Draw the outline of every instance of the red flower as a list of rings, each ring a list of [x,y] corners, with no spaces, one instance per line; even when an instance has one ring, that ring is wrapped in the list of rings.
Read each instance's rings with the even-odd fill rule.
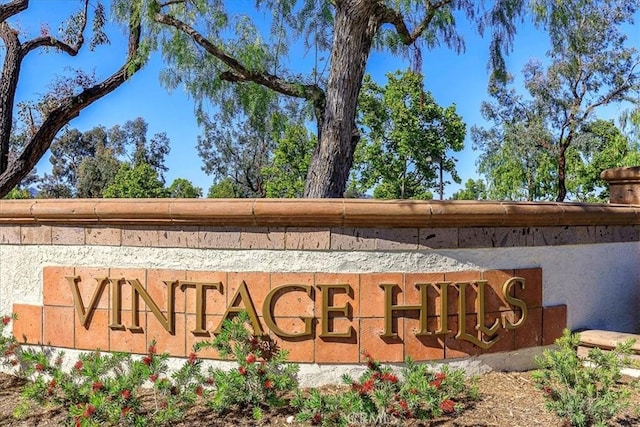
[[[158,378],[158,375],[156,374],[151,374],[149,378],[150,378],[151,381],[155,383]]]
[[[145,356],[144,356],[142,360],[143,364],[147,365],[148,367],[152,362],[153,360],[151,356],[147,355]]]
[[[246,369],[244,367],[240,366],[238,369],[239,373],[243,376],[245,376],[247,373]]]
[[[545,387],[543,390],[543,391],[546,395],[551,396],[553,395],[553,389],[550,387]]]
[[[264,387],[267,389],[272,389],[274,386],[272,381],[270,380],[266,380],[264,384]]]
[[[442,380],[446,379],[446,374],[442,372],[439,372],[435,374],[435,380],[440,381],[444,381]]]
[[[83,417],[85,418],[89,418],[95,413],[95,409],[93,405],[89,404],[88,404],[83,412]]]
[[[2,322],[5,326],[9,324],[11,320],[11,317],[6,315],[2,318]]]
[[[39,372],[42,372],[44,370],[44,366],[42,364],[38,363],[35,366],[35,370]]]
[[[455,402],[449,399],[447,399],[440,403],[440,409],[445,413],[451,413],[455,411]]]
[[[77,370],[81,370],[83,368],[83,364],[82,360],[79,360],[75,363],[74,368]]]
[[[364,394],[373,390],[375,382],[373,379],[369,379],[363,383],[359,391],[361,393],[359,394]]]
[[[385,372],[381,377],[382,381],[386,381],[390,382],[394,384],[397,383],[398,379],[396,376],[388,372]]]
[[[11,363],[12,366],[16,366],[19,363],[17,359],[12,359],[10,363]]]
[[[128,400],[130,397],[130,391],[126,389],[121,392],[121,396],[122,396],[124,400]]]
[[[148,348],[148,353],[152,355],[157,353],[157,349],[155,345],[150,345]]]
[[[442,381],[438,379],[435,379],[429,383],[429,385],[435,387],[436,389],[440,389]]]
[[[364,353],[363,351],[363,356],[366,358],[367,362],[367,366],[369,369],[373,369],[375,366],[375,361],[371,354],[370,353],[365,351]]]
[[[213,385],[214,383],[214,379],[210,377],[209,377],[205,379],[205,383],[208,385]]]
[[[312,424],[315,425],[321,424],[322,420],[322,415],[319,413],[315,413],[312,419]]]
[[[102,382],[94,382],[92,385],[92,389],[93,391],[97,391],[101,390],[104,386]]]
[[[6,356],[10,356],[15,354],[14,350],[12,349],[7,349],[4,354]]]
[[[130,407],[123,407],[121,411],[122,416],[125,417],[132,411],[132,408]]]
[[[55,365],[58,366],[62,365],[63,361],[63,358],[60,356],[58,356],[55,361]]]
[[[246,363],[251,364],[255,362],[256,361],[256,357],[253,353],[249,353],[246,357],[245,359]]]
[[[194,365],[197,359],[197,355],[193,352],[191,352],[188,357],[188,363]]]
[[[197,386],[195,390],[195,394],[198,396],[202,396],[203,392],[203,387],[201,386]]]

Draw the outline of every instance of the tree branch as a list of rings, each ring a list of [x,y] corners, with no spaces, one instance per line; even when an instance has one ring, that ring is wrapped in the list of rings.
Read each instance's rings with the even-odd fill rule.
[[[413,32],[410,32],[404,19],[404,16],[394,9],[385,5],[381,1],[379,6],[383,9],[383,16],[382,23],[388,23],[393,25],[405,44],[410,45],[416,41],[424,32],[429,25],[435,15],[436,11],[441,8],[452,2],[452,0],[443,0],[434,4],[428,3],[426,14],[423,20],[414,28]]]
[[[31,170],[49,148],[58,131],[71,120],[79,115],[81,110],[87,107],[97,100],[105,96],[117,88],[142,67],[142,63],[137,56],[140,42],[141,31],[140,22],[131,22],[129,30],[128,58],[120,69],[103,81],[84,90],[79,94],[62,99],[59,106],[53,109],[47,116],[37,131],[30,140],[20,155],[0,177],[0,198],[7,193],[21,181],[25,174]]]
[[[64,52],[72,56],[76,56],[81,48],[81,45],[72,46],[57,39],[53,37],[39,37],[23,43],[22,48],[22,56],[26,56],[29,52],[34,50],[40,47],[52,47]]]
[[[14,0],[11,2],[0,6],[0,22],[3,22],[10,17],[15,15],[27,9],[28,7],[29,0]]]
[[[208,40],[192,27],[170,15],[157,13],[155,17],[156,22],[171,26],[183,32],[188,35],[200,46],[208,53],[212,55],[228,66],[231,70],[223,72],[220,76],[221,79],[231,82],[254,82],[282,94],[294,97],[305,99],[312,102],[316,111],[324,109],[325,95],[324,91],[316,84],[303,84],[296,82],[290,82],[282,79],[272,74],[250,70],[229,54]]]
[[[77,35],[78,39],[74,45],[72,46],[62,41],[50,36],[44,36],[38,37],[23,43],[22,46],[21,53],[23,57],[27,55],[30,52],[40,47],[53,47],[65,52],[71,56],[76,56],[84,43],[84,33],[87,23],[89,0],[84,0],[84,8],[82,14],[82,24],[78,30],[78,34]]]

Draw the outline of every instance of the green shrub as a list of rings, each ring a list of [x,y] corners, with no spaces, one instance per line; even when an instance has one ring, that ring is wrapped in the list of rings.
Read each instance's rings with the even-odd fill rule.
[[[200,363],[194,355],[190,356],[181,369],[167,377],[167,366],[168,354],[157,354],[156,346],[152,342],[146,355],[137,357],[124,353],[108,353],[94,352],[81,354],[70,371],[62,369],[64,354],[33,348],[23,349],[21,353],[25,376],[30,379],[23,389],[21,402],[14,414],[18,419],[27,414],[33,404],[44,406],[61,406],[69,408],[68,417],[70,423],[77,426],[129,425],[134,426],[169,426],[182,419],[186,412],[204,392],[203,379],[200,373]],[[154,404],[143,406],[141,396],[150,385]]]
[[[629,404],[630,390],[620,384],[622,368],[629,364],[629,356],[634,340],[629,340],[612,351],[603,351],[598,348],[590,349],[585,360],[578,357],[577,350],[579,343],[579,335],[565,330],[563,336],[556,341],[556,349],[544,351],[543,355],[535,359],[540,370],[532,374],[538,388],[544,392],[547,409],[555,413],[566,421],[569,425],[582,427],[591,426],[605,426],[608,420],[612,418]]]
[[[225,358],[233,357],[237,362],[238,367],[229,371],[210,368],[209,373],[214,382],[215,387],[207,401],[208,407],[217,412],[222,412],[235,405],[241,405],[252,409],[254,418],[261,419],[263,407],[281,406],[286,403],[283,399],[284,394],[297,390],[297,380],[298,364],[286,363],[287,352],[277,348],[274,342],[267,336],[255,336],[248,329],[249,316],[244,311],[232,319],[225,319],[222,325],[221,332],[215,336],[213,340],[200,342],[196,346],[196,350],[206,347],[213,347]]]
[[[396,423],[402,420],[415,419],[426,420],[445,414],[451,414],[464,410],[464,402],[477,397],[477,390],[473,384],[468,384],[463,371],[459,369],[452,369],[445,365],[441,371],[435,371],[431,365],[414,363],[411,359],[407,359],[400,375],[396,375],[390,367],[382,366],[369,355],[365,354],[367,358],[367,369],[357,381],[346,375],[342,379],[350,388],[347,392],[338,394],[323,394],[316,390],[311,390],[308,395],[298,392],[292,403],[298,410],[297,420],[305,422],[310,422],[314,425],[334,426],[383,424]]]

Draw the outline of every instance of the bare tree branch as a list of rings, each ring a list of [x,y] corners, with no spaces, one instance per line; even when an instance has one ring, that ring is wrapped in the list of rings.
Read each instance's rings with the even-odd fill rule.
[[[10,17],[15,15],[27,9],[28,7],[29,0],[14,0],[11,2],[0,6],[0,22],[3,22]]]
[[[76,45],[72,46],[57,39],[53,37],[46,37],[42,36],[28,41],[22,44],[22,56],[26,56],[30,52],[38,48],[43,47],[52,47],[64,52],[72,56],[76,56],[80,50],[81,46]]]
[[[7,193],[22,180],[25,174],[31,170],[49,148],[58,131],[71,120],[79,115],[80,111],[111,92],[127,80],[142,67],[142,62],[138,57],[138,48],[140,43],[141,31],[140,22],[130,23],[129,34],[128,53],[127,58],[123,66],[105,80],[84,90],[79,94],[62,99],[58,107],[54,108],[46,117],[42,124],[31,138],[20,155],[0,176],[0,198]]]
[[[452,0],[443,0],[434,4],[428,3],[424,19],[410,32],[407,26],[403,15],[398,12],[394,9],[385,5],[381,2],[379,2],[381,8],[383,8],[383,18],[382,23],[388,23],[393,25],[405,44],[409,45],[413,43],[422,35],[429,25],[435,15],[436,11],[441,8],[452,2]]]

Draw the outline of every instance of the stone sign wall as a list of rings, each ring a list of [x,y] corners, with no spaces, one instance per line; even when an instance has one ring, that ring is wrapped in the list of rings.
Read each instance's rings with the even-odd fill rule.
[[[459,359],[511,352],[552,343],[565,327],[634,331],[640,324],[636,311],[640,301],[640,207],[554,203],[438,202],[347,200],[154,200],[62,200],[0,201],[0,310],[19,314],[13,331],[20,340],[70,349],[94,349],[142,352],[152,339],[176,357],[188,354],[194,342],[211,337],[224,318],[244,309],[251,314],[255,330],[270,334],[297,362],[325,365],[360,363],[363,350],[384,361],[401,362],[407,355],[419,360]]]

